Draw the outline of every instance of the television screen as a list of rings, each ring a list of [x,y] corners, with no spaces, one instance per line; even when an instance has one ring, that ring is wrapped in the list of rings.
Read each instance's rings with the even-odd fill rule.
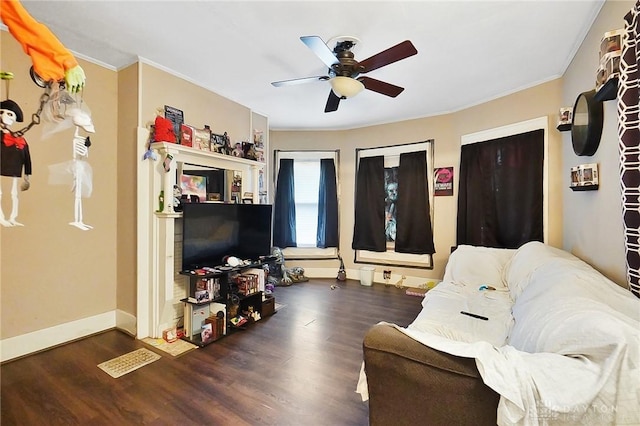
[[[223,258],[226,256],[234,256],[244,260],[257,260],[261,256],[269,256],[271,249],[271,232],[272,206],[263,204],[186,203],[183,210],[182,270],[191,270],[207,266],[212,267],[224,265]]]

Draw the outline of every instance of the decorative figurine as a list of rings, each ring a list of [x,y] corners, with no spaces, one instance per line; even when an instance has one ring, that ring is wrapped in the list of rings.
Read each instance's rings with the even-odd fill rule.
[[[242,146],[243,154],[244,158],[252,160],[256,160],[258,159],[256,150],[255,149],[254,144],[249,142],[242,142]]]
[[[0,103],[0,134],[2,138],[0,145],[0,175],[10,177],[12,181],[11,191],[12,209],[8,220],[6,220],[0,205],[0,224],[5,227],[18,226],[24,226],[17,219],[19,209],[18,182],[22,176],[23,168],[25,174],[23,183],[20,187],[21,192],[29,189],[30,185],[30,177],[32,173],[32,164],[28,145],[23,136],[14,136],[9,129],[14,123],[23,121],[23,112],[15,101],[8,99]],[[2,190],[0,184],[0,202],[2,198]]]
[[[232,152],[232,154],[234,157],[243,158],[244,154],[241,143],[239,142],[235,144],[235,148]]]

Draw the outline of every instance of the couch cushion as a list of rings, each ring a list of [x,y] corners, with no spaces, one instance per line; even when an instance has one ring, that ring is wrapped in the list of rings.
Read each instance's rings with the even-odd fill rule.
[[[548,266],[554,263],[572,263],[581,262],[578,258],[567,252],[536,241],[532,241],[524,244],[518,249],[515,252],[506,265],[504,271],[505,283],[509,289],[512,298],[515,302],[518,297],[531,281],[531,277],[533,272],[543,265]]]
[[[443,281],[472,286],[476,288],[484,284],[496,287],[505,287],[506,283],[503,276],[503,272],[506,265],[516,251],[511,249],[501,249],[467,245],[460,245],[451,255],[446,266]]]
[[[505,342],[512,325],[511,307],[512,303],[506,288],[494,291],[480,290],[475,286],[443,281],[427,293],[423,301],[423,309],[408,328],[441,336],[452,340],[469,343],[481,341],[485,341],[497,346],[502,346]],[[487,320],[474,318],[460,313],[462,311],[472,313],[488,318]]]
[[[621,288],[584,262],[571,254],[536,242],[515,254],[508,268],[509,287],[512,297],[516,299],[512,309],[514,320],[514,325],[508,340],[510,345],[520,350],[528,352],[545,352],[562,353],[603,341],[596,332],[600,327],[594,327],[594,321],[604,324],[616,323],[617,319],[636,321],[640,319],[638,300],[630,296],[629,292]]]

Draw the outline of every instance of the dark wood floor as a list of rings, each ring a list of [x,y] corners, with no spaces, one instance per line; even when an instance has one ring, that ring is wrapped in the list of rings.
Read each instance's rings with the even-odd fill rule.
[[[121,332],[110,331],[2,365],[1,370],[1,425],[197,425],[368,425],[368,407],[355,392],[362,358],[362,339],[367,329],[379,321],[393,322],[405,326],[419,313],[421,298],[406,296],[403,290],[378,284],[368,288],[355,281],[342,282],[334,291],[330,287],[336,280],[316,280],[276,289],[276,302],[286,305],[276,314],[210,345],[175,358],[165,354],[160,360],[115,380],[98,368],[98,364],[146,345]]]

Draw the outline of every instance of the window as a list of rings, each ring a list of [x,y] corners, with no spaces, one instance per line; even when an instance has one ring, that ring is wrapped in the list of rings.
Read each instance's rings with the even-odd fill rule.
[[[278,246],[279,241],[286,259],[317,259],[337,257],[338,251],[338,167],[339,151],[275,151],[275,174],[282,187],[280,192],[277,184],[274,211],[274,245]],[[293,162],[291,182],[285,182],[281,174],[282,160]],[[287,203],[291,203],[286,212],[282,210]],[[287,237],[275,234],[280,233],[288,233]],[[278,222],[278,217],[286,218]],[[289,166],[282,170],[290,170]],[[326,190],[333,187],[331,192]]]
[[[316,247],[318,208],[318,195],[320,176],[320,159],[306,159],[304,160],[294,161],[295,203],[296,207],[296,225],[297,247]]]
[[[433,200],[434,194],[433,139],[421,142],[376,148],[356,149],[356,161],[357,167],[354,235],[352,247],[355,251],[355,262],[433,269],[432,255],[435,251],[433,244]]]
[[[548,117],[541,117],[530,120],[461,136],[461,146],[503,138],[508,138],[517,135],[541,129],[543,130],[543,149],[542,172],[542,228],[543,242],[549,242],[549,216],[550,208],[549,197],[550,191],[549,168],[549,157],[548,122]],[[460,187],[464,186],[464,180],[460,177]]]

